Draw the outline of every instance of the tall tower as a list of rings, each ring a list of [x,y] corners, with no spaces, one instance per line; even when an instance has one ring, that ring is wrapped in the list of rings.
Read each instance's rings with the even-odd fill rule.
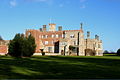
[[[83,24],[81,22],[80,26],[81,26],[78,38],[80,39],[78,39],[79,41],[79,46],[78,44],[79,48],[79,56],[84,56],[85,54],[85,50],[84,52],[85,48],[84,37],[84,33],[82,29],[83,28]]]
[[[90,31],[87,31],[87,39],[90,38]]]
[[[83,23],[80,23],[80,28],[82,31],[83,27]]]
[[[50,23],[49,26],[49,31],[56,31],[56,24]]]

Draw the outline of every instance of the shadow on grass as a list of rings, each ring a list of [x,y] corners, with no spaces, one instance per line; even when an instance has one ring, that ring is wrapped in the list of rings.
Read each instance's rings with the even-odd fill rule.
[[[2,57],[0,57],[0,78],[3,79],[81,79],[111,79],[120,78],[120,70],[119,68],[120,64],[120,59],[111,59],[95,57],[73,57],[55,56],[39,56],[41,57],[23,58],[24,59],[20,58]]]

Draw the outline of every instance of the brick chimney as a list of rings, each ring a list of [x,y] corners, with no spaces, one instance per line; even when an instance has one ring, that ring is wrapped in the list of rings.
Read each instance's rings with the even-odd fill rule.
[[[43,32],[46,32],[47,31],[46,26],[47,25],[43,25]]]
[[[39,32],[42,32],[42,28],[38,29],[41,31]]]
[[[59,26],[58,29],[58,31],[62,31],[62,26]]]

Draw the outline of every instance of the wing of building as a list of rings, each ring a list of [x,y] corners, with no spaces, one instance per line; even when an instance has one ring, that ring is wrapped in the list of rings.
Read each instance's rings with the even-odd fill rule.
[[[0,55],[4,55],[8,53],[8,45],[9,41],[7,40],[0,40]]]
[[[29,36],[30,34],[35,38],[35,42],[37,46],[36,49],[36,53],[40,53],[41,51],[39,50],[44,49],[44,52],[49,53],[53,53],[53,54],[55,53],[61,55],[76,55],[83,56],[87,55],[89,56],[94,55],[91,53],[95,53],[96,56],[101,56],[103,55],[103,51],[102,42],[103,41],[99,40],[99,36],[95,35],[95,38],[93,39],[90,38],[90,32],[87,32],[87,38],[84,37],[84,32],[82,28],[82,22],[79,30],[62,30],[62,26],[59,26],[57,31],[56,29],[56,24],[52,24],[52,23],[48,25],[49,27],[49,29],[47,29],[47,25],[43,25],[43,28],[41,28],[38,30],[27,29],[25,33],[26,36]]]

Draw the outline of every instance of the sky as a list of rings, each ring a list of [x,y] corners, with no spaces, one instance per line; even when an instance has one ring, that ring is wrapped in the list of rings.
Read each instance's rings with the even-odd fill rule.
[[[0,34],[4,40],[9,40],[13,39],[16,33],[25,33],[25,30],[28,29],[38,29],[43,26],[41,25],[47,24],[47,25],[51,22],[57,24],[57,26],[63,26],[63,30],[76,30],[80,29],[80,23],[82,22],[85,35],[86,35],[87,31],[90,31],[91,33],[91,38],[94,38],[94,35],[99,35],[101,40],[103,41],[103,46],[104,50],[112,51],[116,51],[119,47],[120,49],[120,34],[119,36],[120,30],[120,0],[0,0]]]

